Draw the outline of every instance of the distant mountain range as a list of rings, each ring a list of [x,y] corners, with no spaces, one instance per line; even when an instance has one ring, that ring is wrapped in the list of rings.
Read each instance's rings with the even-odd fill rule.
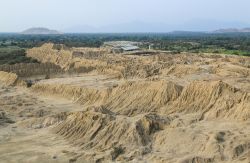
[[[40,27],[38,28],[30,28],[22,32],[21,33],[21,34],[34,35],[53,35],[62,34],[62,33],[56,30],[51,30],[47,28],[44,28]]]
[[[221,29],[213,31],[213,33],[250,33],[250,28],[236,29],[238,28],[229,28],[225,29]]]
[[[155,29],[149,32],[156,33],[163,33],[165,25],[155,25],[143,24],[145,28],[141,28],[142,24],[138,25],[131,25],[131,26],[127,28],[124,26],[120,25],[114,26],[114,30],[111,30],[107,27],[103,27],[103,29],[97,28],[93,28],[89,26],[80,26],[80,28],[73,28],[66,30],[66,33],[99,33],[97,32],[101,30],[104,33],[124,33],[121,31],[128,31],[125,33],[134,33],[138,32],[143,33],[148,33],[149,29]],[[187,31],[183,30],[168,32],[164,32],[167,33],[180,35],[185,34],[190,34],[209,33],[250,33],[250,28],[244,28],[240,29],[236,28],[224,28],[226,29],[222,29],[211,31]],[[24,31],[19,34],[36,35],[54,35],[63,34],[63,33],[56,30],[51,30],[47,28],[43,28],[39,27],[40,28],[31,28]],[[74,31],[76,32],[71,32]]]

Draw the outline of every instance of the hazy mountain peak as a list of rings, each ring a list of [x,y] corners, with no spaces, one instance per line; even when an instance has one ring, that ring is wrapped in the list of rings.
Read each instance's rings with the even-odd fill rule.
[[[249,33],[250,32],[250,28],[236,29],[238,28],[227,28],[225,29],[220,29],[213,32],[216,33]]]
[[[30,28],[22,32],[21,33],[21,34],[25,34],[38,35],[44,35],[49,34],[47,35],[56,34],[62,34],[62,33],[56,30],[52,30],[47,28],[40,27],[36,27],[34,28]]]

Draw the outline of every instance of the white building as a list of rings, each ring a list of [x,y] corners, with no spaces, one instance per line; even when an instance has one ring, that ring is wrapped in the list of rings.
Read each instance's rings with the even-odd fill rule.
[[[136,42],[126,41],[111,41],[109,42],[105,42],[103,46],[106,47],[111,47],[113,52],[116,53],[118,53],[130,51],[135,51],[140,49],[139,47],[140,43]]]

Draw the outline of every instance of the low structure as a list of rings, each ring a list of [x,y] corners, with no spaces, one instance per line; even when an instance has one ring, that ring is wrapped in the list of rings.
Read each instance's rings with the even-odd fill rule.
[[[135,51],[140,49],[139,46],[142,43],[137,42],[125,41],[111,41],[109,42],[105,42],[103,46],[106,47],[107,47],[111,48],[113,53],[119,53],[131,51]]]

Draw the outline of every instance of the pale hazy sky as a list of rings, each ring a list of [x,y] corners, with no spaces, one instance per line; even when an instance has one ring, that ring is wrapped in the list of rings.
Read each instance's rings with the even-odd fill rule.
[[[192,30],[201,30],[219,27],[225,26],[240,27],[246,26],[250,24],[250,0],[0,0],[0,32],[15,32],[23,30],[30,27],[46,27],[63,31],[71,29],[89,26],[96,27],[101,27],[119,24],[127,24],[131,23],[138,24],[137,26],[151,24],[162,24],[169,25],[173,28]],[[199,27],[198,23],[202,23],[203,27]],[[218,25],[213,26],[214,22]]]

